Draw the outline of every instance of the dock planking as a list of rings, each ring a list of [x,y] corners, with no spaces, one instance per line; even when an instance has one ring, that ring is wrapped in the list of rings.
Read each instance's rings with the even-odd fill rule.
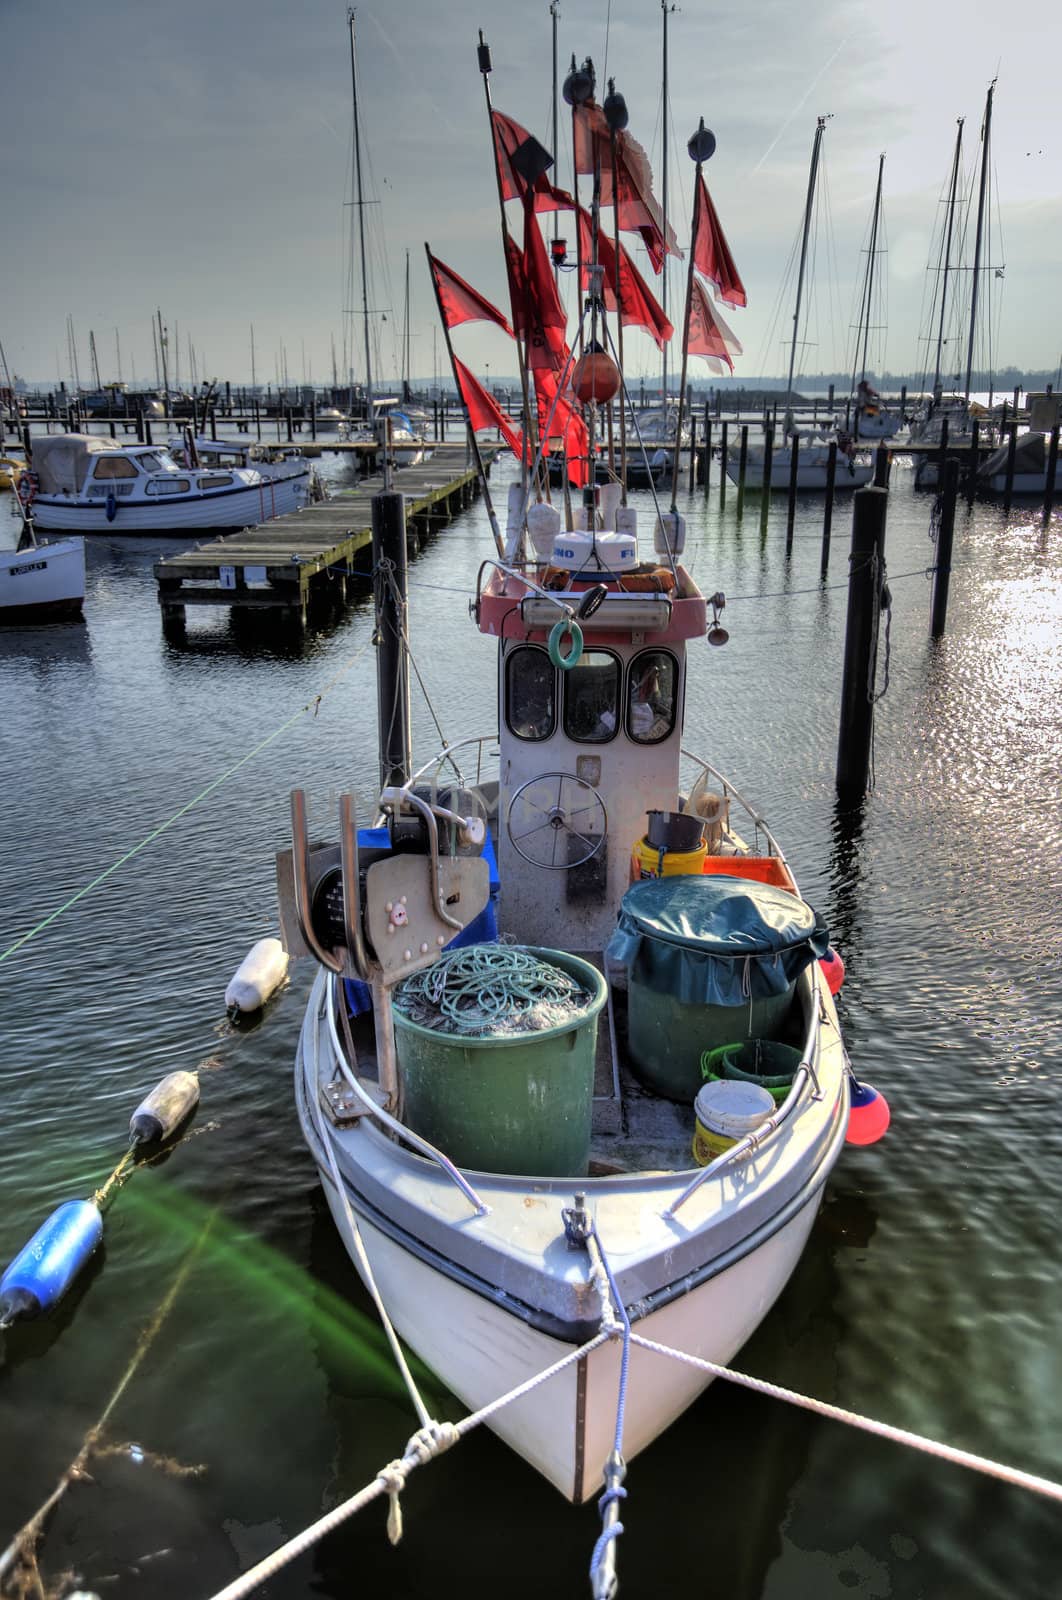
[[[314,601],[320,598],[345,601],[350,584],[364,583],[367,573],[366,551],[371,545],[372,498],[385,486],[381,474],[363,479],[356,489],[158,561],[154,566],[164,630],[182,630],[187,606],[220,605],[251,610],[278,610],[297,626],[306,628]],[[417,550],[428,534],[472,502],[479,489],[475,467],[467,461],[465,444],[438,446],[428,461],[396,470],[391,485],[404,494],[410,551]],[[487,471],[496,451],[483,452]]]

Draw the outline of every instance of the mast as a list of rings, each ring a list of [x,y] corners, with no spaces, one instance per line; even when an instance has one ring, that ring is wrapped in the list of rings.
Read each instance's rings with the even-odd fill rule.
[[[120,348],[119,329],[115,326],[115,342],[116,352],[117,380],[120,386],[122,382],[122,368]]]
[[[855,362],[860,364],[860,383],[866,376],[874,278],[874,267],[882,194],[884,154],[879,157],[879,167],[873,212],[867,266],[861,303],[860,327],[857,336],[852,385],[853,394],[856,389]],[[863,334],[861,362],[859,350],[859,331]]]
[[[555,162],[559,162],[558,49],[558,32],[559,0],[551,0],[550,9],[552,25],[552,150]],[[559,210],[554,210],[554,241],[559,237]]]
[[[681,370],[673,463],[670,512],[677,515],[677,497],[683,416],[688,368],[688,344],[690,332],[695,263],[695,248],[698,234],[703,163],[713,155],[715,147],[714,135],[705,126],[702,115],[697,130],[688,142],[688,151],[695,164],[695,183],[692,213],[691,240],[687,270],[686,296],[682,343]]]
[[[98,393],[102,389],[102,385],[100,377],[96,345],[94,331],[90,329],[89,341],[91,361],[95,383],[95,388]]]
[[[164,415],[168,413],[169,385],[167,362],[166,356],[167,336],[161,317],[161,309],[157,307],[158,335],[159,353],[162,371],[162,382],[164,397]]]
[[[793,334],[786,395],[786,433],[791,430],[791,397],[794,376],[808,244],[813,211],[822,137],[825,129],[826,116],[820,116],[817,120],[807,191],[798,276],[796,303],[793,318]]]
[[[964,399],[969,402],[978,306],[984,221],[988,176],[992,106],[995,83],[994,79],[988,88],[981,136],[982,144],[978,210],[972,285],[969,336]]]
[[[251,386],[253,395],[257,395],[256,365],[255,362],[255,339],[253,323],[250,323],[250,350],[251,372]]]
[[[666,244],[668,219],[668,103],[669,84],[668,79],[668,15],[676,7],[667,0],[661,0],[663,23],[662,100],[662,169],[661,202],[663,223],[664,255],[662,266],[661,303],[665,318],[668,310],[668,253]],[[665,341],[662,356],[662,413],[666,427],[667,383],[667,342]]]
[[[355,168],[362,286],[362,302],[364,333],[364,347],[366,374],[366,415],[370,428],[373,423],[373,390],[370,347],[368,300],[367,265],[365,238],[357,83],[355,27],[355,10],[351,7],[348,11],[350,38]]]
[[[957,126],[957,135],[949,190],[948,213],[940,315],[938,330],[933,388],[934,397],[939,392],[941,379],[941,364],[944,336],[946,303],[952,238],[960,168],[964,118],[959,118]]]
[[[412,396],[410,384],[410,251],[406,249],[403,345],[403,377],[402,398],[405,403],[409,403]]]

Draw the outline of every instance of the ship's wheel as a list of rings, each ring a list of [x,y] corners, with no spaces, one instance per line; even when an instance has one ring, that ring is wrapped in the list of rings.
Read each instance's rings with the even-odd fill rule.
[[[573,774],[558,771],[546,773],[529,780],[514,792],[508,808],[506,823],[509,839],[517,853],[530,864],[549,870],[567,870],[584,864],[600,851],[607,833],[607,812],[601,796],[591,784]]]

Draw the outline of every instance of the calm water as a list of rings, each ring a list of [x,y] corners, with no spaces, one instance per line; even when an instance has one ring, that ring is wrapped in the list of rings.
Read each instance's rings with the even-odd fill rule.
[[[780,501],[762,538],[755,500],[739,526],[733,496],[690,502],[690,556],[702,588],[728,592],[726,649],[692,648],[687,738],[761,804],[849,965],[842,1010],[855,1067],[888,1093],[894,1124],[883,1145],[843,1154],[800,1269],[738,1364],[759,1375],[1052,1477],[1062,1478],[1060,1321],[1062,862],[1062,527],[984,506],[958,524],[948,637],[928,640],[929,502],[896,470],[887,539],[894,600],[888,692],[878,710],[875,790],[858,816],[838,817],[832,791],[844,625],[848,514],[838,511],[829,587],[818,584],[820,508],[805,504],[789,564]],[[375,698],[371,649],[306,713],[96,889],[0,965],[6,1139],[0,1147],[0,1259],[6,1262],[61,1199],[91,1193],[121,1155],[129,1112],[165,1071],[207,1062],[194,1132],[164,1163],[137,1171],[108,1212],[106,1254],[55,1319],[10,1331],[0,1351],[0,1544],[47,1496],[126,1371],[143,1329],[177,1289],[109,1423],[110,1454],[64,1499],[42,1546],[45,1577],[70,1569],[101,1596],[199,1600],[359,1486],[402,1449],[413,1425],[369,1306],[335,1237],[291,1106],[292,1057],[310,974],[299,971],[256,1029],[231,1030],[222,991],[248,947],[275,928],[272,856],[286,842],[288,789],[304,784],[321,831],[333,831],[338,793],[352,786],[365,812],[374,798]],[[158,547],[92,541],[84,626],[0,632],[5,867],[0,885],[0,949],[29,929],[205,789],[333,681],[371,636],[364,601],[299,648],[233,629],[225,612],[191,613],[186,647],[162,640],[151,567]],[[631,1471],[619,1567],[624,1595],[711,1594],[738,1600],[1057,1596],[1062,1565],[1062,1511],[1026,1495],[718,1383]],[[271,1597],[581,1595],[597,1522],[593,1509],[573,1510],[484,1430],[410,1482],[404,1543],[391,1550],[378,1504],[270,1583]],[[411,571],[413,645],[448,736],[489,729],[494,715],[494,650],[471,626],[464,600],[490,539],[479,507],[439,536]],[[428,755],[435,735],[421,703],[417,747]],[[459,1414],[427,1381],[439,1414]]]

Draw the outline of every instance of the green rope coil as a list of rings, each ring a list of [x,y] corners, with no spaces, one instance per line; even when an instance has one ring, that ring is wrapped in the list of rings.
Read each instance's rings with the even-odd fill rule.
[[[553,666],[566,671],[575,666],[583,653],[583,635],[580,626],[573,618],[562,617],[554,626],[550,633],[548,643],[548,653]],[[566,636],[570,637],[571,645],[567,654],[561,654],[561,642]]]
[[[405,979],[394,991],[394,1005],[401,1015],[424,1027],[447,1033],[474,1037],[540,1031],[570,1019],[590,1002],[590,994],[568,973],[519,946],[480,944],[456,948],[440,956],[435,963]]]

